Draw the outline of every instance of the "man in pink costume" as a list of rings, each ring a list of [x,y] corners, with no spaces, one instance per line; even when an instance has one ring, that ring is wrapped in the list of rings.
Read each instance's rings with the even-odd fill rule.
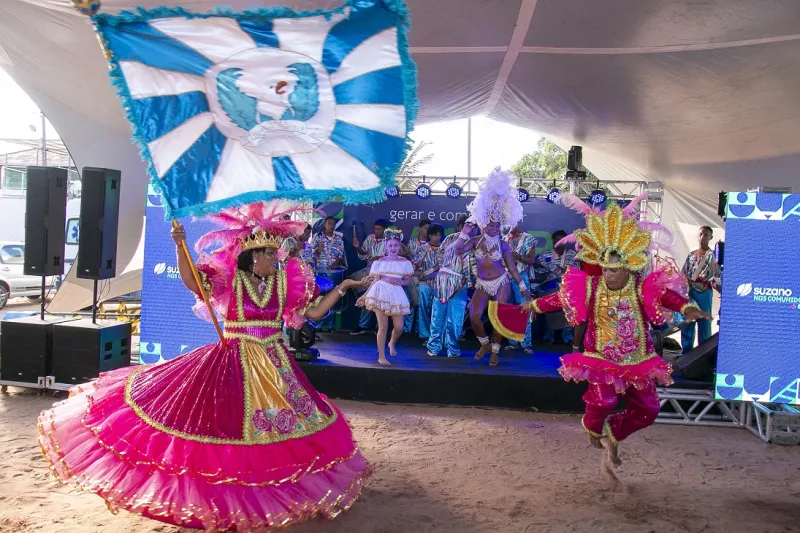
[[[559,292],[529,302],[528,306],[536,313],[554,312],[563,309],[570,324],[577,328],[572,353],[564,356],[559,371],[566,380],[587,381],[589,386],[583,397],[586,407],[582,422],[593,446],[605,448],[609,459],[615,466],[619,466],[618,443],[637,431],[649,426],[656,420],[660,407],[655,382],[666,386],[672,384],[670,366],[654,352],[650,324],[663,324],[671,311],[681,312],[689,321],[710,317],[691,303],[686,296],[686,286],[677,270],[657,261],[646,278],[638,274],[651,264],[647,253],[651,246],[653,225],[645,222],[637,223],[631,214],[614,205],[603,213],[591,212],[587,218],[587,229],[575,232],[575,238],[580,249],[577,258],[581,263],[595,265],[603,270],[601,275],[591,275],[582,270],[567,268]],[[613,414],[621,394],[628,406],[624,411]]]

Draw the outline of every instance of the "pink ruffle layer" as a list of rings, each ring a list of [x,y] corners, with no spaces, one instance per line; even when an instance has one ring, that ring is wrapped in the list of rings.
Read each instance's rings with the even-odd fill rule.
[[[647,360],[635,365],[621,365],[608,361],[586,356],[579,353],[572,353],[561,357],[562,366],[557,370],[567,382],[571,380],[576,382],[585,381],[594,384],[604,384],[613,385],[617,393],[624,393],[631,385],[640,391],[647,386],[650,382],[655,381],[663,386],[672,385],[671,366],[660,357],[656,355]]]
[[[103,376],[80,392],[43,413],[39,418],[40,446],[54,473],[60,481],[74,483],[84,490],[98,494],[105,499],[110,510],[125,509],[147,517],[182,526],[210,530],[252,531],[280,527],[318,515],[332,518],[353,504],[370,472],[369,465],[354,443],[345,419],[341,414],[333,424],[315,434],[278,443],[246,445],[224,445],[190,441],[163,433],[144,423],[123,400],[124,383],[131,368]]]

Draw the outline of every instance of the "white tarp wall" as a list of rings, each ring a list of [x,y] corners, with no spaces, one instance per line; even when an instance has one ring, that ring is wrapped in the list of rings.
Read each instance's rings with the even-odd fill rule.
[[[796,185],[800,146],[800,2],[783,0],[461,0],[409,0],[413,26],[410,38],[413,55],[419,69],[420,123],[458,119],[480,114],[538,131],[564,146],[583,144],[585,164],[601,178],[664,181],[667,186],[663,208],[664,221],[680,234],[689,233],[681,254],[694,244],[694,227],[703,224],[720,225],[716,215],[717,192],[761,185]],[[73,10],[68,0],[4,0],[0,5],[0,63],[37,103],[58,130],[78,166],[103,166],[122,169],[123,179],[118,262],[121,276],[114,280],[110,296],[138,289],[140,261],[135,257],[141,238],[146,176],[106,73],[106,64],[88,20]],[[52,310],[69,310],[90,304],[90,286],[71,279],[53,303]],[[101,10],[112,13],[138,5],[152,8],[164,2],[105,0]],[[261,5],[287,4],[300,10],[331,7],[333,2],[284,0]],[[175,0],[177,4],[199,11],[211,10],[216,3]],[[233,0],[224,3],[238,9],[250,8],[252,1]]]

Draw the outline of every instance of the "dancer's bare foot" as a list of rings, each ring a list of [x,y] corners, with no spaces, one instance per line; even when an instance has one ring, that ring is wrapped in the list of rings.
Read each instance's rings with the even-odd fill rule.
[[[482,360],[485,356],[491,352],[491,344],[487,342],[487,343],[481,345],[480,349],[476,353],[474,357],[475,360]]]
[[[601,472],[611,484],[611,488],[614,492],[621,493],[629,493],[629,487],[618,478],[613,467],[604,456],[601,462]]]
[[[395,344],[394,343],[390,341],[388,344],[389,351],[389,355],[393,357],[397,355],[396,348]]]
[[[603,447],[600,441],[600,438],[596,437],[594,437],[590,435],[589,437],[591,446],[598,449],[602,449]]]
[[[602,437],[600,440],[601,446],[605,449],[607,453],[608,459],[614,467],[619,467],[622,463],[619,457],[618,452],[618,446],[614,443],[607,437]]]
[[[384,358],[385,359],[380,359],[378,360],[378,364],[384,366],[391,366],[391,363],[387,360]]]
[[[489,362],[489,366],[498,366],[499,364],[499,353],[493,351]]]

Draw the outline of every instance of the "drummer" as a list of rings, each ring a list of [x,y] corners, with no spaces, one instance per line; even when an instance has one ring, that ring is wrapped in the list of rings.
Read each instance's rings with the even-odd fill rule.
[[[343,281],[347,263],[343,239],[341,235],[335,231],[337,220],[332,216],[327,216],[323,223],[323,229],[314,238],[310,247],[313,253],[316,264],[316,271],[317,275],[324,277],[337,284]],[[334,313],[332,312],[317,324],[317,328],[322,332],[332,331],[334,326]]]
[[[552,241],[554,248],[537,256],[534,265],[534,270],[538,284],[534,289],[535,298],[555,292],[559,288],[562,277],[568,267],[577,268],[576,251],[566,248],[562,243],[559,247],[558,243],[568,235],[562,230],[557,230],[552,235]],[[542,340],[549,344],[554,342],[554,332],[547,323],[543,315],[539,315],[539,330],[545,329]],[[572,327],[565,327],[561,333],[562,339],[565,344],[571,345],[573,339],[574,331]]]
[[[295,237],[286,238],[281,245],[281,248],[287,252],[290,257],[297,257],[313,269],[316,269],[316,259],[312,247],[309,242],[312,232],[312,228],[310,224],[306,224],[304,231]]]

